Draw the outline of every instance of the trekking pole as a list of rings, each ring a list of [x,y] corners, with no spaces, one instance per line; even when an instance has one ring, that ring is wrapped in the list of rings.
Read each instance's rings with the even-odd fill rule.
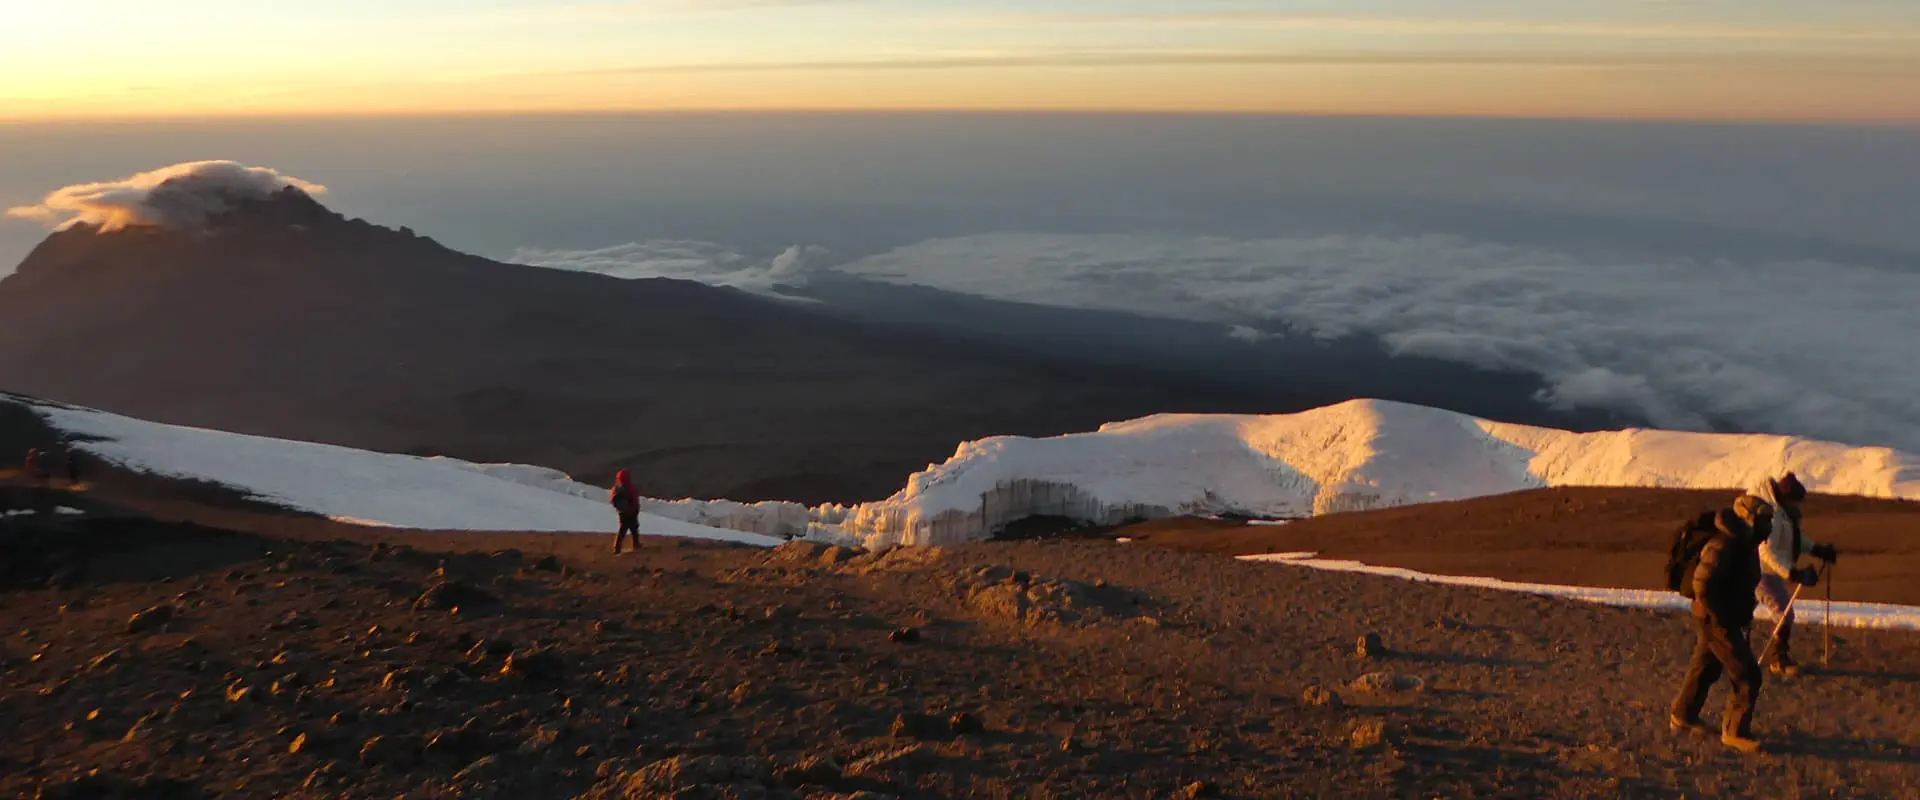
[[[1833,562],[1828,562],[1822,566],[1822,580],[1825,585],[1825,595],[1823,629],[1823,646],[1822,667],[1830,666],[1830,660],[1832,647],[1831,626],[1831,608],[1833,588],[1831,575],[1834,567]]]
[[[1787,604],[1778,617],[1774,630],[1770,636],[1766,646],[1756,660],[1756,663],[1764,664],[1767,658],[1777,641],[1780,631],[1784,627],[1801,592],[1806,585],[1796,582],[1795,588]]]

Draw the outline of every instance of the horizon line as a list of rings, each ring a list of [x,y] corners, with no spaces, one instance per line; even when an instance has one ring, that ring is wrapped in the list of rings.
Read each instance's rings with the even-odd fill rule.
[[[707,117],[779,116],[856,117],[964,116],[995,117],[1228,118],[1557,122],[1691,125],[1920,128],[1920,116],[1844,116],[1820,117],[1777,115],[1550,114],[1463,112],[1430,112],[1426,113],[1236,109],[1118,108],[1111,109],[958,107],[870,108],[854,107],[782,108],[718,107],[694,108],[483,109],[416,111],[303,111],[172,114],[135,114],[0,116],[0,127],[63,126],[98,124],[178,124],[232,122],[294,122],[318,120],[413,120]]]

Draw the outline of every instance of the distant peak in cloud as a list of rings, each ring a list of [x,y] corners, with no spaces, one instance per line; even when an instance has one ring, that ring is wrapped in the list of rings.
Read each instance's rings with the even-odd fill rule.
[[[151,226],[180,229],[197,227],[239,202],[265,199],[290,188],[310,195],[324,193],[326,187],[267,168],[248,166],[232,161],[202,161],[177,164],[112,181],[70,185],[48,194],[38,205],[10,208],[6,215],[39,221],[58,228],[84,223],[108,231],[134,226]]]

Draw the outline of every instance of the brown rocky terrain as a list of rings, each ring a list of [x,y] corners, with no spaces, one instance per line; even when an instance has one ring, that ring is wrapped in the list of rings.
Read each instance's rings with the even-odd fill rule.
[[[617,557],[604,536],[436,533],[367,529],[149,493],[123,501],[111,491],[13,488],[0,503],[83,510],[0,520],[9,565],[41,555],[0,590],[0,795],[34,797],[1116,797],[1904,797],[1920,782],[1920,636],[1845,630],[1839,660],[1823,673],[1765,687],[1756,726],[1771,752],[1747,757],[1666,729],[1663,712],[1692,642],[1683,618],[1501,593],[1235,561],[1217,554],[1085,540],[988,543],[952,549],[868,553],[800,543],[770,551],[660,539]]]
[[[1440,574],[1478,575],[1544,583],[1650,589],[1660,588],[1670,543],[1680,525],[1701,511],[1729,506],[1739,492],[1587,488],[1559,488],[1366,512],[1328,515],[1277,526],[1199,519],[1167,519],[1101,532],[1143,543],[1224,555],[1311,551],[1327,558],[1349,559]],[[1920,585],[1911,577],[1920,573],[1920,503],[1815,494],[1806,503],[1807,535],[1839,547],[1841,558],[1835,569],[1834,599],[1920,605]]]

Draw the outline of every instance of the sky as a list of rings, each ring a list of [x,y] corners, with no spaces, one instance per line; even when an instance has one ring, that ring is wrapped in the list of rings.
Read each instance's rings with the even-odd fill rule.
[[[1920,121],[1920,2],[1902,0],[971,0],[630,0],[623,2],[536,2],[532,0],[92,0],[84,3],[0,0],[0,120],[309,115],[359,115],[716,110],[870,110],[1119,111],[1831,121]]]

